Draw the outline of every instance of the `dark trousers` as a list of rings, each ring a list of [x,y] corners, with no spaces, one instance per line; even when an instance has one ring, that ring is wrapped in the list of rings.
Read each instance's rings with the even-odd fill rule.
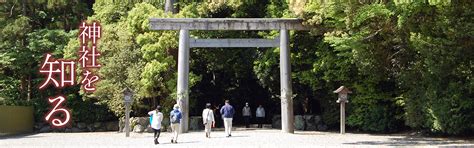
[[[246,128],[249,128],[250,126],[250,116],[244,116],[244,120]]]
[[[157,143],[158,143],[158,139],[160,135],[161,131],[160,129],[154,129],[152,128],[154,132],[154,142]]]
[[[257,117],[258,127],[259,128],[263,128],[262,123],[263,125],[264,117]]]

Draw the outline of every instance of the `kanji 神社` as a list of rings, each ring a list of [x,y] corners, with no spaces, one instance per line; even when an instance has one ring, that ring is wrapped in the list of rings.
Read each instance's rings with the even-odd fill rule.
[[[97,41],[101,36],[101,27],[98,22],[93,21],[92,24],[87,24],[86,22],[82,22],[82,25],[78,28],[80,28],[80,32],[79,36],[81,47],[80,46],[79,57],[80,57],[78,61],[81,63],[82,73],[82,78],[81,83],[83,87],[86,92],[91,92],[95,91],[95,84],[100,78],[93,73],[93,68],[100,68],[101,66],[97,61],[100,54],[97,48]]]

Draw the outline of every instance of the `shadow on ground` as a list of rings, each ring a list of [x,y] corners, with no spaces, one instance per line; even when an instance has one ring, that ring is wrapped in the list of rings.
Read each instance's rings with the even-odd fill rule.
[[[406,136],[408,137],[396,138],[389,138],[389,141],[361,141],[348,143],[344,143],[342,144],[349,145],[364,145],[385,146],[414,146],[427,145],[431,146],[442,145],[449,145],[464,144],[462,145],[469,144],[473,144],[472,146],[474,146],[474,142],[474,141],[464,140],[460,140],[443,138],[439,138],[419,137],[412,137]]]
[[[15,139],[30,138],[39,138],[44,137],[37,134],[39,133],[28,133],[26,134],[20,134],[4,135],[0,136],[0,140],[5,139]]]

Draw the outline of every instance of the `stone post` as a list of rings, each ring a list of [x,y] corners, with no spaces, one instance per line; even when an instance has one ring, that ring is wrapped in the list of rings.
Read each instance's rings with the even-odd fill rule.
[[[177,103],[178,103],[180,107],[180,111],[182,112],[183,116],[180,129],[180,133],[184,133],[188,132],[189,122],[189,98],[188,94],[189,72],[189,30],[180,30],[179,42],[178,61],[178,72],[177,93]]]
[[[282,128],[282,132],[289,133],[294,133],[294,123],[293,106],[292,93],[291,70],[290,54],[289,45],[289,35],[288,30],[284,29],[280,29],[280,66],[281,100],[281,110]]]

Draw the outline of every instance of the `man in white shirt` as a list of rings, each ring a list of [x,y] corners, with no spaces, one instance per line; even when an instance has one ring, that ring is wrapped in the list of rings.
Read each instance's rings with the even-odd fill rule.
[[[213,110],[211,108],[211,104],[209,103],[206,104],[206,109],[203,110],[202,116],[203,120],[203,125],[204,123],[206,136],[208,138],[210,138],[211,128],[211,127],[215,127],[215,123]]]
[[[159,144],[158,139],[160,135],[161,131],[160,132],[161,127],[161,123],[163,119],[163,115],[160,111],[162,106],[158,105],[155,110],[148,112],[148,115],[150,115],[151,121],[150,125],[151,127],[154,131],[154,142],[155,144]]]
[[[265,118],[265,111],[262,105],[259,105],[259,106],[256,111],[256,115],[258,124],[258,128],[262,128],[263,127],[262,125]]]

